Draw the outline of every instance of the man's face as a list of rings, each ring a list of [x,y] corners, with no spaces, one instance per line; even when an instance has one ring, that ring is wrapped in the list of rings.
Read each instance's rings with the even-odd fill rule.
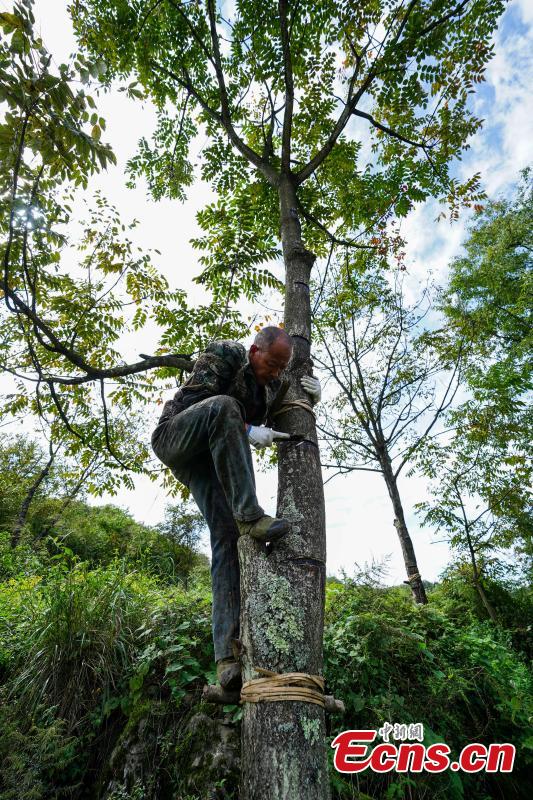
[[[289,362],[291,355],[291,349],[285,341],[278,339],[271,344],[268,348],[263,350],[252,344],[249,351],[249,361],[252,367],[257,383],[262,386],[278,378],[281,372],[285,369]]]

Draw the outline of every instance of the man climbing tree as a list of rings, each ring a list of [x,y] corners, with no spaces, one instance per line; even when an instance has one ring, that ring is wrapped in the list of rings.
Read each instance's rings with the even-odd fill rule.
[[[270,326],[259,331],[247,355],[244,346],[236,342],[220,341],[212,343],[198,359],[190,376],[171,401],[167,402],[152,438],[154,451],[180,482],[190,489],[209,526],[212,546],[213,637],[218,679],[223,689],[235,690],[241,687],[241,669],[233,654],[232,644],[239,637],[240,593],[240,578],[237,545],[238,534],[246,534],[263,543],[276,541],[287,533],[290,524],[284,519],[275,519],[263,513],[256,496],[250,443],[259,448],[270,446],[277,440],[290,438],[289,434],[262,425],[266,418],[270,425],[286,388],[278,378],[290,361],[292,341],[283,329]],[[320,385],[318,379],[306,375],[300,382],[316,402],[320,398]]]

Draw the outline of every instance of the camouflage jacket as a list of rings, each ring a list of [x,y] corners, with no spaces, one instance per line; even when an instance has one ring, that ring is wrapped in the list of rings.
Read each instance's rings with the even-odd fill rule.
[[[282,380],[271,381],[265,386],[260,386],[256,381],[254,373],[248,359],[248,353],[242,344],[229,340],[219,340],[209,344],[204,352],[199,356],[189,377],[176,393],[173,399],[166,402],[159,424],[188,407],[208,397],[221,394],[233,397],[238,401],[245,421],[250,424],[259,425],[265,423],[272,424],[270,413],[279,405],[287,389],[288,383]]]

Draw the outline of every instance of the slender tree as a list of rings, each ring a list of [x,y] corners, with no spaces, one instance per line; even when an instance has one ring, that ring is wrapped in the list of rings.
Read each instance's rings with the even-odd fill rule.
[[[504,411],[504,404],[512,405],[532,388],[531,339],[532,335],[533,213],[533,177],[530,170],[524,170],[519,183],[509,197],[491,200],[478,208],[464,246],[465,253],[452,261],[448,281],[441,301],[442,311],[446,314],[447,328],[455,341],[468,342],[470,359],[466,375],[469,385],[479,399],[494,403]]]
[[[101,468],[105,461],[105,459],[94,454],[87,463],[77,470],[63,486],[63,490],[60,497],[60,505],[51,518],[47,519],[40,529],[36,534],[36,538],[41,539],[50,534],[50,533],[61,519],[71,504],[78,498],[86,494],[91,482],[94,484],[98,483],[99,477],[102,471]]]
[[[50,441],[49,448],[49,457],[37,474],[28,489],[21,504],[17,519],[13,528],[11,536],[11,547],[16,547],[19,542],[21,533],[26,522],[31,504],[36,494],[43,483],[49,475],[52,468],[59,449],[60,445],[54,446]]]
[[[0,526],[11,533],[11,546],[16,547],[26,526],[32,527],[32,519],[37,514],[49,515],[46,509],[46,498],[53,497],[55,503],[53,516],[41,527],[36,535],[41,539],[52,528],[73,500],[86,492],[89,480],[97,482],[106,458],[95,456],[86,464],[81,464],[65,456],[63,442],[50,440],[46,452],[37,440],[29,440],[23,435],[5,436],[0,437],[0,470],[2,489],[0,493]],[[105,468],[101,477],[105,483]]]
[[[197,554],[202,535],[206,529],[205,521],[194,505],[190,506],[184,502],[174,504],[170,504],[166,507],[163,522],[157,526],[157,530],[173,542],[183,548],[184,552],[189,552],[192,564]],[[183,584],[187,590],[189,582],[189,573],[184,570]]]
[[[427,287],[410,306],[406,301],[401,271],[385,273],[367,266],[368,259],[356,261],[346,258],[343,263],[330,268],[317,293],[314,316],[316,337],[315,361],[322,367],[335,391],[334,398],[322,412],[318,426],[327,444],[326,466],[335,468],[335,475],[359,470],[375,472],[383,477],[391,501],[396,531],[399,538],[409,584],[417,603],[426,603],[427,599],[413,543],[408,530],[398,482],[402,471],[411,466],[418,451],[435,431],[438,422],[452,402],[459,386],[459,357],[444,368],[440,353],[424,341],[425,318],[431,309],[431,292]]]
[[[32,491],[32,498],[40,499],[44,490],[54,492],[58,487],[54,480],[55,476],[47,466],[48,460],[46,454],[37,442],[21,436],[8,436],[4,434],[0,438],[0,529],[12,532],[21,514],[21,510],[28,495]],[[44,476],[39,480],[40,475]]]
[[[531,555],[531,409],[532,363],[531,359],[532,191],[530,170],[525,170],[519,185],[511,196],[489,201],[477,211],[464,246],[464,254],[453,261],[440,304],[447,321],[434,342],[448,353],[461,347],[464,354],[464,392],[462,402],[447,414],[447,425],[454,434],[446,441],[434,441],[420,451],[420,465],[432,482],[432,500],[420,505],[426,520],[445,533],[453,548],[470,560],[472,581],[490,618],[496,621],[496,613],[488,599],[484,584],[486,568],[502,549],[508,557],[512,553],[516,561]]]

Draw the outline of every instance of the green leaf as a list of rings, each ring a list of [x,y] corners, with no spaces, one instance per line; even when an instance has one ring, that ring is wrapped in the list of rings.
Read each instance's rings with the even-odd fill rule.
[[[0,24],[3,28],[6,33],[10,33],[17,30],[24,31],[24,22],[22,18],[15,14],[6,12],[0,12]]]

